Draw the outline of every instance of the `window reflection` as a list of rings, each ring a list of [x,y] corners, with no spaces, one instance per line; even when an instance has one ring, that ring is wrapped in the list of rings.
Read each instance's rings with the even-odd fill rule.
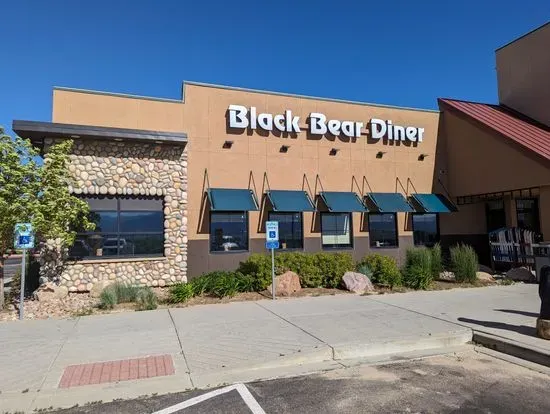
[[[213,252],[248,250],[248,216],[246,212],[212,212],[210,218],[210,250]]]
[[[398,247],[398,242],[396,213],[369,213],[368,217],[369,223],[369,238],[371,247]]]
[[[413,236],[415,245],[423,245],[431,247],[439,241],[438,219],[437,214],[431,213],[426,214],[412,214],[413,230]]]

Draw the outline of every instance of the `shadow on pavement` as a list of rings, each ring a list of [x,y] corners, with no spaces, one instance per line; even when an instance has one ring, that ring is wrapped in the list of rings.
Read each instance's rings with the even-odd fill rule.
[[[483,326],[489,328],[499,329],[511,331],[515,332],[532,337],[536,336],[536,328],[524,325],[516,325],[505,323],[499,322],[478,320],[460,317],[459,316],[458,321]]]
[[[523,311],[518,310],[502,309],[493,309],[496,311],[508,313],[521,315],[531,317],[538,318],[539,316],[539,314],[538,313]]]

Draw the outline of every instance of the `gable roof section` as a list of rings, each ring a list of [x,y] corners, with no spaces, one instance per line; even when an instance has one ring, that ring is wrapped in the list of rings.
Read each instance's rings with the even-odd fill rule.
[[[445,108],[457,111],[478,122],[507,138],[511,142],[516,144],[550,162],[550,130],[546,127],[503,106],[441,98],[437,99],[441,110]]]

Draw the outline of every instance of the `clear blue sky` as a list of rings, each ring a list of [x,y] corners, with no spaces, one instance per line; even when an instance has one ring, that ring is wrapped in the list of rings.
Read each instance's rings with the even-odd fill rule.
[[[463,0],[459,1],[425,0],[346,1],[314,0],[243,1],[113,0],[74,1],[66,0],[0,0],[1,31],[0,38],[0,123],[9,129],[12,119],[51,120],[51,95],[53,85],[180,99],[182,81],[187,80],[412,107],[436,108],[436,97],[451,97],[490,102],[497,100],[494,49],[544,23],[550,18],[550,2],[546,0]]]

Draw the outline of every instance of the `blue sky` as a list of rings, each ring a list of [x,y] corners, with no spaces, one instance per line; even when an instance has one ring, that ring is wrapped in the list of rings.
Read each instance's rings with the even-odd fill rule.
[[[436,108],[436,97],[450,97],[489,102],[497,101],[494,49],[548,21],[550,17],[550,2],[546,0],[464,0],[460,1],[422,0],[350,1],[310,0],[246,1],[108,0],[81,1],[59,0],[0,0],[2,28],[0,38],[0,125],[10,128],[12,119],[51,120],[51,95],[53,85],[180,99],[182,81],[187,80],[412,107]]]

